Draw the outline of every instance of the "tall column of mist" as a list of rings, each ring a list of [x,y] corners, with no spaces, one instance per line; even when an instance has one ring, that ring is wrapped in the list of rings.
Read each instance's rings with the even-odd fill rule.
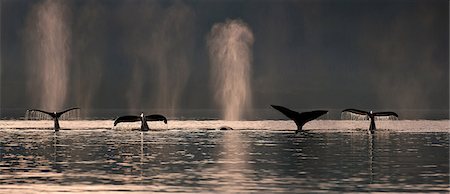
[[[154,35],[154,42],[151,47],[152,59],[156,65],[157,75],[157,93],[156,106],[166,109],[169,116],[175,116],[179,103],[181,97],[185,88],[186,83],[190,74],[190,57],[192,54],[194,43],[194,32],[193,28],[194,24],[194,11],[189,7],[180,3],[175,3],[174,5],[168,8],[160,25],[160,26]]]
[[[178,1],[167,7],[151,2],[146,2],[127,4],[122,7],[123,13],[122,20],[128,32],[131,36],[126,37],[124,48],[127,55],[132,66],[130,82],[127,94],[129,111],[133,112],[137,109],[152,109],[169,117],[176,116],[180,101],[190,74],[190,66],[192,53],[194,49],[194,43],[195,15],[193,9],[180,1]],[[129,10],[133,10],[132,16]]]
[[[3,42],[1,37],[2,37],[2,5],[2,1],[0,1],[0,120],[2,117],[2,85],[2,72],[3,74],[2,65],[3,65],[2,60],[3,62],[2,53],[2,48]]]
[[[104,66],[107,60],[106,55],[108,49],[107,34],[108,34],[107,27],[109,23],[107,12],[107,10],[102,4],[97,1],[88,1],[83,3],[77,11],[77,17],[73,19],[74,24],[72,29],[73,33],[72,37],[74,41],[72,44],[72,63],[73,71],[72,75],[77,79],[72,79],[72,83],[73,93],[70,94],[71,97],[75,97],[75,102],[77,106],[81,108],[81,116],[85,118],[94,115],[91,115],[93,109],[94,103],[99,92],[104,71]]]
[[[215,99],[223,110],[223,119],[228,120],[238,120],[242,119],[244,112],[251,108],[251,93],[250,80],[252,57],[252,48],[254,40],[253,33],[246,23],[240,20],[228,20],[224,23],[218,23],[213,26],[207,38],[207,43],[209,51],[209,56],[211,64],[211,79],[215,92]]]
[[[28,16],[25,33],[28,65],[28,89],[31,100],[35,99],[32,105],[49,110],[58,110],[63,108],[66,99],[68,78],[68,64],[70,56],[70,33],[67,16],[68,8],[64,5],[64,1],[54,0],[46,0],[35,5]]]

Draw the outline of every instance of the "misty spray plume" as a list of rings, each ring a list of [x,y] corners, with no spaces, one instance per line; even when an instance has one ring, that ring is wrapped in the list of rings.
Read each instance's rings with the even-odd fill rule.
[[[88,1],[83,3],[77,11],[77,16],[74,20],[72,37],[74,41],[72,45],[73,56],[72,59],[72,75],[78,79],[72,79],[72,87],[74,92],[69,96],[74,96],[75,98],[76,105],[81,108],[83,117],[88,117],[93,106],[95,106],[94,101],[99,92],[106,62],[107,44],[107,30],[108,20],[107,9],[97,1]]]
[[[219,103],[223,113],[223,119],[228,120],[238,120],[242,118],[244,111],[249,110],[251,103],[250,73],[252,60],[252,48],[254,40],[253,33],[246,23],[240,20],[228,20],[224,23],[218,23],[213,26],[208,36],[207,41],[209,52],[209,56],[211,64],[211,80],[213,84],[215,92],[215,100]]]
[[[184,92],[185,86],[190,74],[190,63],[194,45],[195,14],[191,7],[179,1],[178,1],[167,7],[157,3],[144,1],[138,4],[134,3],[124,5],[121,19],[125,28],[130,35],[125,37],[124,46],[126,55],[129,57],[132,69],[130,82],[127,94],[129,111],[132,112],[136,109],[148,108],[157,109],[160,113],[170,117],[176,116],[176,112],[179,105],[180,98]],[[130,17],[130,11],[134,13]]]
[[[63,108],[66,99],[68,78],[68,64],[70,56],[70,33],[67,16],[68,9],[64,1],[54,0],[46,0],[35,5],[30,13],[28,17],[25,35],[27,46],[28,60],[28,87],[31,98],[36,99],[34,105],[40,108],[53,111]]]

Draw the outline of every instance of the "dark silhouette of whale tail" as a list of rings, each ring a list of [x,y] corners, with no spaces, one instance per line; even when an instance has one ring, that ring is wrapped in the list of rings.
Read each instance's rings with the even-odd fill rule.
[[[59,131],[60,127],[59,122],[59,118],[64,114],[68,112],[74,110],[79,109],[81,109],[76,107],[74,108],[70,108],[60,112],[48,112],[43,110],[35,109],[26,110],[29,112],[34,112],[32,111],[39,112],[49,115],[54,121],[54,129],[55,131]]]
[[[125,116],[121,116],[115,119],[114,124],[115,127],[118,123],[125,122],[134,122],[141,121],[141,130],[144,131],[148,131],[149,129],[147,122],[148,121],[163,121],[166,125],[167,123],[167,118],[162,115],[156,114],[144,116],[144,115],[142,112],[140,116],[130,115]]]
[[[145,116],[146,121],[162,121],[166,124],[167,124],[167,120],[166,117],[162,116],[164,115],[156,114],[152,114],[154,115],[149,115]]]
[[[304,112],[300,113],[281,106],[273,105],[271,105],[273,108],[279,111],[285,115],[287,117],[295,122],[297,126],[297,130],[296,133],[302,131],[302,129],[303,125],[310,121],[311,121],[327,113],[329,111],[321,110],[317,110],[308,112]]]
[[[375,130],[376,130],[375,119],[376,116],[392,116],[397,118],[399,117],[397,113],[393,112],[374,112],[370,111],[370,112],[365,111],[356,109],[346,109],[341,112],[348,112],[361,115],[367,115],[370,120],[370,125],[369,130],[371,134],[374,134]]]
[[[119,123],[124,122],[132,122],[141,121],[141,117],[140,116],[136,116],[126,115],[128,116],[123,116],[116,118],[114,122],[114,126],[115,126]]]

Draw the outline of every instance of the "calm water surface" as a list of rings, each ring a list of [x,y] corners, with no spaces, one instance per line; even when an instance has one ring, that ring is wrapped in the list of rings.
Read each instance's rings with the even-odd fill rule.
[[[319,191],[354,192],[449,192],[449,133],[437,132],[420,133],[394,132],[378,132],[372,137],[363,131],[343,132],[312,132],[294,135],[292,131],[268,130],[237,130],[229,131],[207,130],[168,130],[142,133],[138,131],[102,129],[76,130],[64,130],[56,133],[50,130],[32,130],[9,129],[0,131],[0,193],[13,192],[91,192],[146,192],[150,191],[171,192],[231,192],[312,192]]]

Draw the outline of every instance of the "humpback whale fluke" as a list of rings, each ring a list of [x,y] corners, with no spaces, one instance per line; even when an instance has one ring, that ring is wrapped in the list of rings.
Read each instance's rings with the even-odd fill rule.
[[[375,119],[376,116],[393,116],[398,118],[398,115],[394,112],[373,112],[371,111],[369,112],[356,109],[346,109],[341,112],[348,112],[361,115],[366,115],[369,117],[370,121],[370,125],[369,130],[372,135],[375,131],[376,130]]]
[[[55,131],[59,131],[60,127],[59,122],[59,118],[64,114],[67,112],[78,109],[81,109],[76,107],[74,108],[70,108],[60,112],[49,112],[37,109],[31,109],[26,111],[31,112],[33,112],[34,111],[43,113],[48,115],[52,117],[54,121],[54,129]]]
[[[303,130],[302,129],[303,125],[310,121],[315,119],[327,113],[329,111],[321,110],[317,110],[308,112],[304,112],[300,113],[281,106],[273,105],[271,105],[273,108],[279,111],[289,118],[293,120],[296,124],[297,125],[297,129],[296,133],[297,133]]]
[[[142,112],[140,116],[131,115],[123,116],[116,118],[114,122],[114,126],[115,126],[119,123],[124,122],[134,122],[141,121],[141,130],[144,131],[148,131],[149,129],[147,122],[148,121],[163,121],[166,125],[167,123],[167,119],[163,115],[157,114],[150,115],[144,116],[144,115]]]

